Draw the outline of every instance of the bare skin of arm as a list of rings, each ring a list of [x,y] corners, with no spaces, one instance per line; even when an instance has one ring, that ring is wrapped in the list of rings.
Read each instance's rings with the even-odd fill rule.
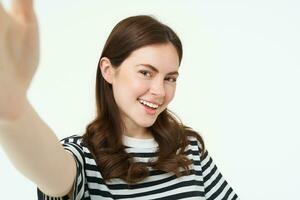
[[[0,105],[0,145],[14,166],[18,170],[26,177],[35,183],[39,189],[49,196],[63,196],[71,193],[76,174],[76,164],[72,155],[64,150],[55,134],[39,116],[35,111],[27,98],[27,91],[38,66],[39,56],[39,48],[38,25],[36,17],[34,12],[32,0],[13,0],[10,11],[6,11],[0,3]]]

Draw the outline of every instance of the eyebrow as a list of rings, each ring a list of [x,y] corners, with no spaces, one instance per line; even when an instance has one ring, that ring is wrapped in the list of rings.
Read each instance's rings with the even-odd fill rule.
[[[152,65],[150,64],[137,64],[139,65],[135,65],[137,66],[141,65],[151,68],[153,71],[158,72],[160,71]],[[174,72],[169,72],[168,75],[179,75],[178,71],[172,71]]]

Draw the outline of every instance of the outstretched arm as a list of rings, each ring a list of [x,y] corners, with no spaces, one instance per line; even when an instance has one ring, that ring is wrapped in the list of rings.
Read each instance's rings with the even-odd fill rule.
[[[26,98],[27,91],[38,65],[39,59],[39,47],[38,24],[33,8],[33,4],[32,0],[13,0],[11,8],[7,13],[0,3],[0,81],[0,100],[1,98],[0,107],[0,123],[3,123],[4,121],[14,119],[23,108],[21,102],[24,102],[24,98]]]
[[[27,92],[38,65],[39,55],[39,44],[37,20],[34,12],[32,0],[13,0],[11,8],[8,12],[0,5],[0,144],[10,160],[13,164],[21,173],[32,181],[45,193],[52,196],[63,196],[71,190],[76,174],[76,164],[73,156],[65,151],[54,133],[38,115],[30,104],[27,98]]]

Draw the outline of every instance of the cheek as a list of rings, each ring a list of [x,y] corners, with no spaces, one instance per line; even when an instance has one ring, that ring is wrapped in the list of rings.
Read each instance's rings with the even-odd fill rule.
[[[142,81],[137,79],[136,80],[132,80],[131,85],[132,90],[139,95],[143,94],[144,93],[149,89],[149,85],[146,81]]]
[[[122,79],[119,79],[117,84],[120,90],[122,90],[122,93],[129,95],[129,91],[134,91],[132,92],[139,90],[140,87],[141,89],[142,84],[131,74],[123,74]]]
[[[176,86],[174,86],[170,85],[172,86],[167,86],[166,89],[166,94],[165,98],[166,102],[170,103],[169,102],[174,98],[176,90]]]

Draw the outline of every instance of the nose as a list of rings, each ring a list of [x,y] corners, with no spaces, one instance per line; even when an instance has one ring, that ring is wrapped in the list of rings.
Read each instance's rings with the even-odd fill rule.
[[[165,89],[164,80],[160,80],[156,79],[158,80],[153,80],[152,85],[151,83],[150,93],[155,96],[160,97],[164,97],[165,95]]]

